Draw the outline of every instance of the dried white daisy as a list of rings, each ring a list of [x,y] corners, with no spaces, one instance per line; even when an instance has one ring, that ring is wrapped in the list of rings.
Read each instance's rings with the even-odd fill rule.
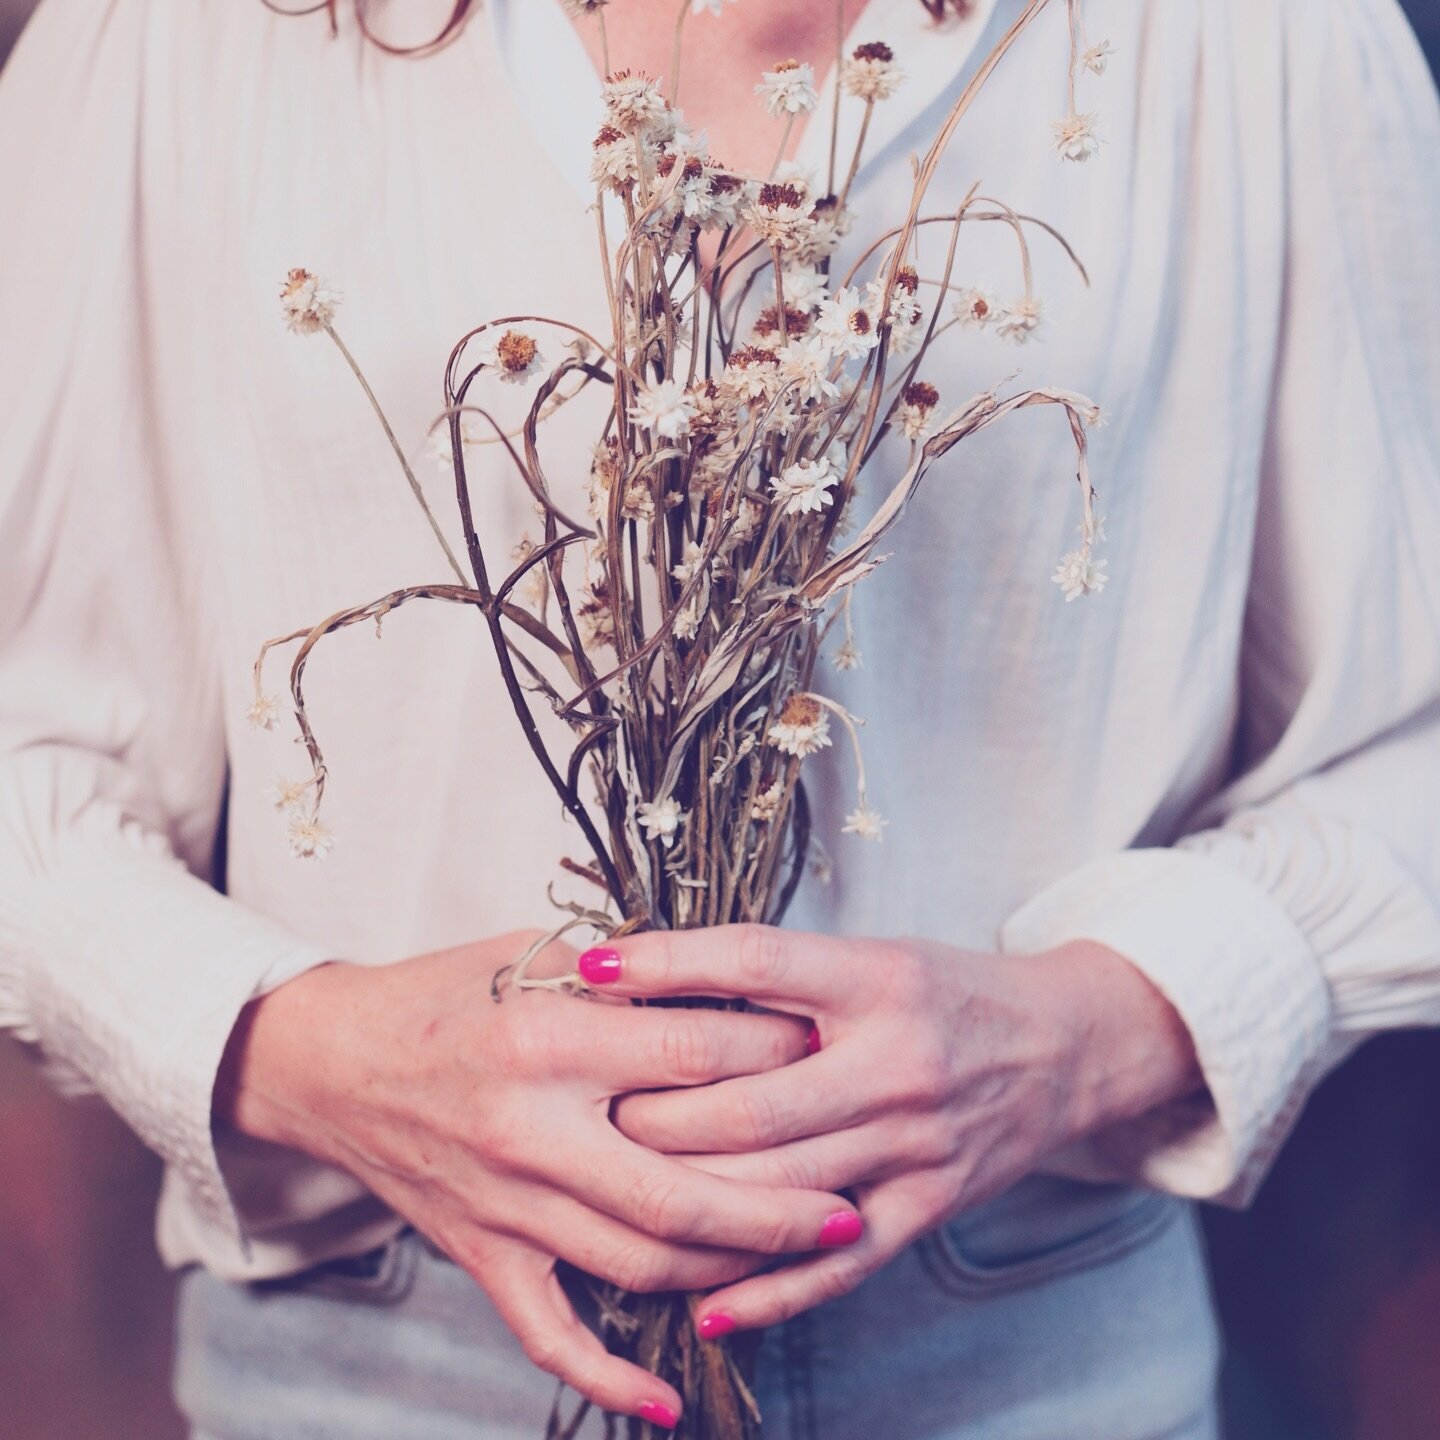
[[[647,839],[658,840],[666,848],[670,847],[686,817],[679,803],[670,795],[657,802],[642,802],[637,807],[636,813],[638,821],[645,831]]]
[[[821,270],[812,266],[785,267],[782,282],[786,305],[802,310],[813,310],[828,298],[828,278]]]
[[[619,190],[635,182],[639,175],[636,143],[633,138],[617,126],[608,123],[602,126],[591,145],[590,178],[593,183]]]
[[[861,667],[862,661],[861,653],[852,636],[847,636],[835,652],[832,658],[832,664],[835,669],[842,672],[852,671]]]
[[[818,104],[818,96],[814,84],[814,73],[811,65],[787,58],[777,63],[769,70],[762,72],[762,82],[754,88],[771,116],[794,116],[812,112]]]
[[[668,379],[645,388],[638,393],[630,412],[630,418],[638,425],[653,432],[660,438],[675,439],[688,433],[690,420],[696,410],[695,401],[680,380]]]
[[[1104,573],[1107,562],[1103,560],[1095,560],[1091,554],[1082,549],[1069,552],[1062,557],[1052,579],[1062,590],[1067,603],[1088,594],[1099,593],[1103,590],[1107,578]]]
[[[871,307],[871,300],[852,287],[846,287],[821,305],[815,327],[815,335],[829,350],[831,354],[848,359],[862,358],[879,343],[879,329]]]
[[[1100,76],[1105,73],[1110,56],[1114,54],[1114,48],[1108,40],[1104,40],[1087,48],[1079,57],[1081,66],[1093,75]]]
[[[782,504],[783,513],[787,515],[821,512],[833,504],[834,497],[830,492],[841,478],[826,456],[816,460],[801,460],[787,467],[770,481],[773,496]]]
[[[332,322],[337,308],[343,297],[340,291],[306,269],[297,267],[290,270],[280,292],[281,308],[286,324],[291,331],[298,334],[312,334],[328,327]]]
[[[780,382],[799,404],[814,403],[825,404],[839,397],[839,387],[830,376],[831,357],[828,345],[813,339],[790,342],[780,356]]]
[[[919,440],[925,438],[929,433],[934,410],[939,401],[939,393],[933,385],[923,381],[913,381],[903,389],[896,411],[896,419],[906,439]]]
[[[783,796],[783,783],[777,780],[755,797],[751,807],[751,819],[761,823],[768,823],[774,820],[778,812]]]
[[[658,132],[666,137],[673,132],[673,120],[669,106],[656,82],[644,74],[621,71],[611,76],[603,83],[602,96],[609,124],[629,134],[654,134]]]
[[[258,693],[247,711],[247,721],[254,730],[272,731],[277,728],[279,717],[279,702],[275,697]]]
[[[302,813],[292,813],[287,831],[287,836],[292,855],[298,858],[309,858],[324,860],[335,844],[333,833],[316,818],[307,816]]]
[[[814,696],[804,693],[797,693],[788,698],[778,718],[769,728],[767,735],[768,742],[783,753],[797,758],[805,758],[830,745],[829,716]]]
[[[996,319],[999,309],[997,302],[990,292],[977,288],[965,288],[958,293],[953,306],[953,314],[964,328],[984,328]]]
[[[495,373],[505,383],[523,384],[544,368],[545,362],[535,339],[521,330],[507,329],[502,332],[488,331],[477,341],[476,356],[483,365]]]
[[[842,833],[855,835],[860,838],[877,842],[881,841],[883,828],[889,823],[880,814],[862,802],[857,808],[848,815],[842,828]]]
[[[803,189],[789,182],[768,182],[760,186],[753,200],[745,207],[744,216],[746,222],[759,238],[785,251],[797,253],[808,244],[815,226],[812,205]]]
[[[837,199],[828,197],[816,202],[811,212],[809,229],[794,250],[793,260],[798,264],[818,264],[834,254],[843,238],[849,233],[853,225],[853,213],[848,208],[842,209]]]
[[[303,805],[306,793],[312,786],[314,780],[295,780],[280,775],[267,792],[274,809],[287,813],[297,810]]]
[[[1051,123],[1055,146],[1060,157],[1068,161],[1083,162],[1093,157],[1099,151],[1100,139],[1095,127],[1096,115],[1071,113]]]
[[[1001,312],[995,326],[996,334],[1002,338],[1018,344],[1026,343],[1041,325],[1043,318],[1043,303],[1036,298],[1027,296],[1017,299]]]
[[[840,84],[845,93],[867,102],[874,102],[890,98],[904,79],[903,71],[895,64],[893,50],[882,41],[859,45],[842,66]]]
[[[684,547],[682,559],[671,568],[671,575],[682,584],[688,583],[698,572],[703,560],[704,552],[701,546],[693,540],[687,540]]]

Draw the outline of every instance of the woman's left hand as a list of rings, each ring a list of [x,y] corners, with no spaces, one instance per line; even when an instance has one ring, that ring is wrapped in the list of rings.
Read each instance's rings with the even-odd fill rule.
[[[1103,946],[1083,941],[1040,956],[995,956],[922,941],[843,940],[756,926],[642,934],[585,952],[580,974],[598,990],[629,998],[690,997],[744,998],[764,1007],[813,1019],[812,1055],[787,1067],[702,1087],[628,1095],[615,1106],[615,1122],[629,1138],[724,1176],[769,1185],[854,1193],[865,1230],[860,1240],[723,1288],[707,1298],[698,1320],[704,1336],[769,1325],[848,1292],[927,1231],[1005,1189],[1065,1143],[1200,1088],[1201,1079],[1190,1038],[1174,1009],[1134,966]]]

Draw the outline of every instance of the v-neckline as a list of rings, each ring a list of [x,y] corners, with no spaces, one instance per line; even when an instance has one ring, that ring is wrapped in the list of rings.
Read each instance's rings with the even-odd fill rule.
[[[585,205],[594,203],[595,190],[589,175],[588,136],[598,130],[603,117],[599,77],[590,56],[560,0],[486,0],[492,38],[519,111],[544,151]],[[875,105],[856,183],[925,109],[932,105],[970,60],[1000,0],[980,0],[966,16],[950,19],[937,28],[917,0],[868,0],[847,33],[842,53],[849,54],[857,44],[879,39],[891,45],[906,78],[893,97]],[[817,107],[805,122],[792,161],[823,182],[828,169],[831,119],[839,77],[833,56],[820,87]],[[842,103],[837,147],[838,167],[843,173],[858,133],[862,106]]]

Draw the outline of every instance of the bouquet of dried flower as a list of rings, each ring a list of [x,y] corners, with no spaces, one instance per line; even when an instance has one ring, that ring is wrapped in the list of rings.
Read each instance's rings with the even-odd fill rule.
[[[819,189],[778,162],[768,177],[741,175],[714,160],[656,80],[620,70],[604,81],[605,122],[591,146],[600,260],[611,325],[603,337],[539,314],[492,319],[465,334],[448,357],[438,435],[453,478],[464,559],[454,553],[369,385],[333,326],[338,295],[308,270],[292,270],[281,296],[292,329],[329,335],[365,390],[455,578],[397,590],[265,643],[255,667],[254,723],[273,728],[279,707],[261,684],[269,651],[293,644],[289,694],[313,772],[284,795],[293,851],[322,859],[333,842],[319,815],[328,773],[303,697],[307,658],[324,637],[422,598],[473,607],[485,625],[517,717],[542,772],[589,848],[585,859],[559,862],[593,888],[593,900],[559,903],[564,916],[544,943],[578,932],[611,937],[643,928],[779,922],[796,890],[812,846],[802,766],[840,734],[853,745],[858,791],[844,831],[878,841],[885,822],[871,805],[854,717],[816,687],[817,658],[836,627],[835,667],[859,664],[850,624],[851,591],[884,559],[875,552],[931,466],[965,438],[1022,408],[1057,406],[1074,434],[1081,539],[1053,576],[1069,600],[1104,585],[1085,434],[1099,413],[1086,398],[1058,389],[991,390],[949,406],[924,371],[935,339],[953,327],[987,326],[1020,343],[1039,325],[1027,245],[1036,230],[1070,250],[1050,226],[973,191],[932,213],[921,213],[941,155],[986,78],[1047,0],[1031,0],[959,97],[915,171],[910,208],[837,274],[834,258],[853,224],[848,202],[871,113],[903,79],[891,49],[878,40],[837,56],[840,94],[865,107],[854,156]],[[697,1338],[686,1296],[636,1296],[595,1284],[599,1328],[610,1347],[670,1380],[686,1398],[685,1435],[747,1440],[760,1432],[745,1350]],[[539,529],[503,567],[473,518],[465,455],[478,438],[504,447],[537,509]],[[591,466],[588,514],[567,513],[542,461],[542,423],[591,386],[609,392]],[[956,248],[966,225],[1004,225],[1015,236],[1023,293],[1006,306],[955,281]],[[1076,111],[1076,77],[1103,72],[1109,47],[1086,42],[1076,0],[1070,0],[1068,112],[1053,128],[1060,157],[1083,161],[1097,146],[1093,117]],[[783,134],[818,104],[811,66],[783,60],[756,87]],[[858,530],[853,520],[860,474],[882,444],[898,447],[889,489]],[[524,423],[507,431],[483,397],[491,381],[537,386]],[[580,977],[532,974],[538,943],[495,982],[494,997],[531,986],[585,990]],[[916,265],[920,232],[934,228],[944,240],[944,264],[928,275]],[[556,1405],[547,1434],[576,1434],[586,1407],[566,1419]],[[565,722],[569,750],[555,748],[538,706]],[[671,95],[686,15],[708,0],[680,0]],[[603,0],[570,0],[604,27]],[[541,349],[558,337],[563,358],[552,365]],[[632,1438],[653,1433],[643,1421],[627,1421]]]

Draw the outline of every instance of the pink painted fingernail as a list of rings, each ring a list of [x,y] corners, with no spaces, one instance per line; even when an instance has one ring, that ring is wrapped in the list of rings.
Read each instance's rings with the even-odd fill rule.
[[[676,1412],[666,1405],[655,1401],[644,1401],[638,1408],[637,1415],[648,1423],[671,1430],[676,1428],[679,1418]]]
[[[860,1239],[864,1229],[863,1222],[857,1213],[849,1211],[835,1213],[826,1219],[821,1229],[817,1243],[820,1248],[836,1248],[851,1245]]]
[[[583,952],[578,959],[577,968],[583,979],[591,985],[601,985],[613,983],[619,980],[621,975],[621,958],[618,952],[610,948],[598,947]]]
[[[697,1330],[701,1337],[708,1340],[714,1340],[732,1332],[738,1327],[733,1317],[723,1312],[713,1312],[704,1316],[698,1321]]]
[[[806,1041],[806,1055],[813,1055],[819,1052],[822,1047],[821,1037],[817,1026],[812,1025]]]

